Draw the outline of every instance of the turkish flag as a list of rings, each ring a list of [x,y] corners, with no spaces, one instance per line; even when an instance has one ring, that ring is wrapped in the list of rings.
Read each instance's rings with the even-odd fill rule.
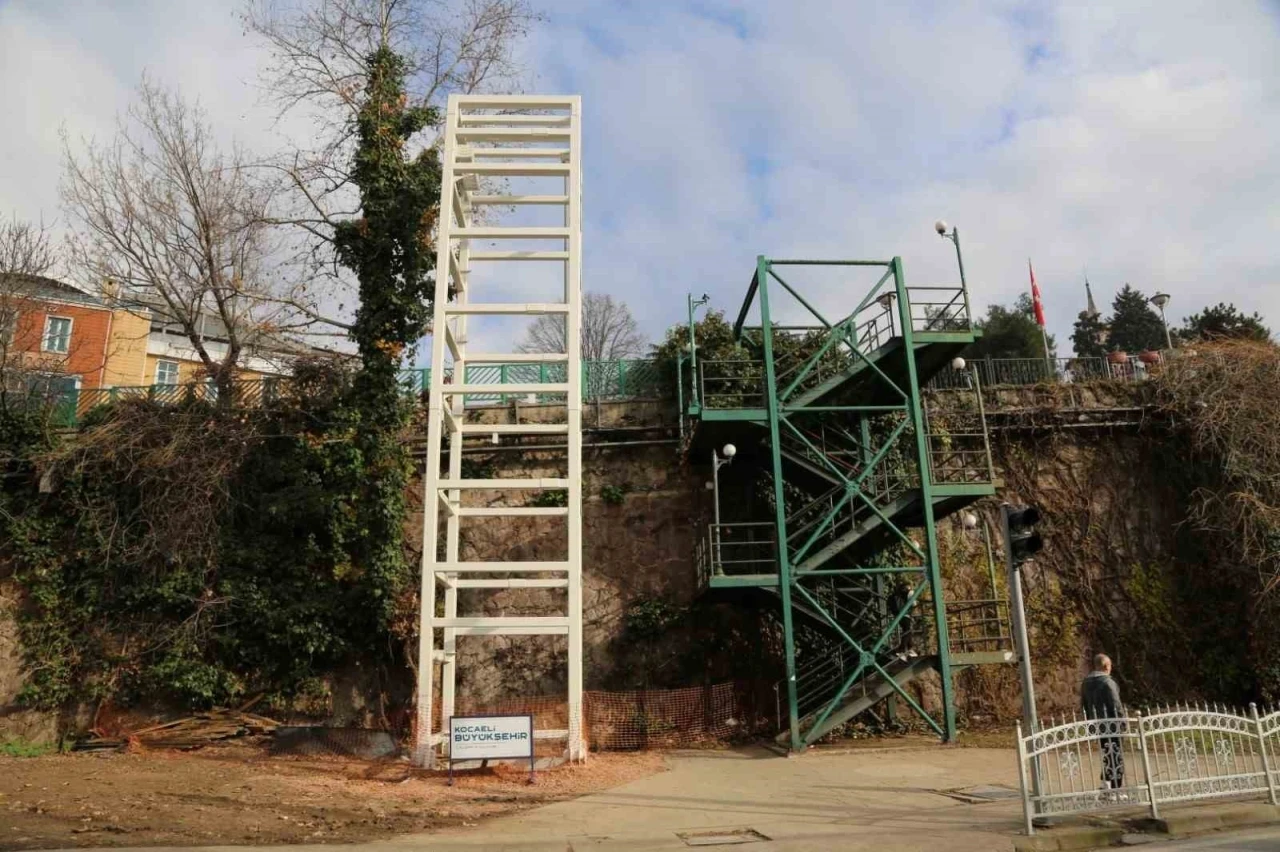
[[[1037,324],[1043,328],[1047,325],[1045,320],[1040,292],[1034,276],[1034,272],[1029,258],[1028,264],[1034,313]]]

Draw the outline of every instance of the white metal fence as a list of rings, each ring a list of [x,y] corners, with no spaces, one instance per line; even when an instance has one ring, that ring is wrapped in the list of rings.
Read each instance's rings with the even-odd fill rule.
[[[1219,706],[1202,705],[1167,708],[1120,718],[1078,718],[1054,720],[1025,736],[1019,723],[1017,739],[1026,831],[1033,834],[1035,818],[1069,814],[1144,807],[1156,818],[1162,804],[1235,797],[1266,796],[1276,805],[1280,776],[1276,763],[1280,742],[1280,711],[1260,715],[1253,704],[1246,713]]]

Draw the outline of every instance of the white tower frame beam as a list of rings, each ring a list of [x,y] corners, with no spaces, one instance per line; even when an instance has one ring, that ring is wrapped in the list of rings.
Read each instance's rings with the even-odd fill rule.
[[[419,655],[414,763],[432,767],[449,745],[434,723],[455,715],[458,637],[479,635],[568,636],[568,730],[535,732],[535,738],[565,738],[567,758],[577,761],[587,756],[582,721],[583,705],[581,383],[581,97],[453,95],[448,100],[442,159],[442,193],[439,216],[424,491]],[[466,424],[465,394],[492,391],[492,386],[468,383],[468,364],[564,361],[566,381],[502,386],[503,393],[565,394],[565,423]],[[470,562],[460,560],[460,522],[467,517],[566,517],[567,553],[563,561],[519,562],[497,561]],[[566,477],[532,479],[466,479],[462,473],[463,438],[475,434],[514,435],[566,434]],[[566,353],[536,354],[467,352],[468,318],[474,316],[566,315]],[[474,297],[470,277],[472,262],[501,261],[517,283],[522,264],[561,263],[565,271],[562,303],[490,303]],[[459,589],[567,589],[565,610],[544,615],[461,617],[458,612]],[[476,207],[522,208],[529,205],[559,207],[564,210],[563,225],[552,227],[509,226],[472,221]],[[524,502],[520,495],[531,489],[566,489],[568,506],[464,505],[466,494],[477,489]],[[480,178],[548,178],[562,178],[562,195],[486,194]],[[506,240],[556,241],[562,247],[550,250],[472,250],[472,240],[501,244]],[[446,383],[447,359],[453,360],[453,382]],[[443,591],[443,616],[436,615],[439,591]],[[433,686],[440,679],[438,715]],[[440,462],[447,446],[447,468]]]

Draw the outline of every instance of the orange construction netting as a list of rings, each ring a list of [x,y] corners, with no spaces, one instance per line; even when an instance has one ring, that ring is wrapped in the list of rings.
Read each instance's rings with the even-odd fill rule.
[[[744,730],[739,698],[732,682],[701,687],[664,690],[641,690],[625,692],[588,691],[584,693],[584,722],[590,750],[626,750],[685,747],[730,739]],[[569,728],[567,700],[557,697],[535,697],[481,703],[459,700],[455,708],[456,715],[513,714],[533,714],[535,731],[564,731]],[[539,754],[563,749],[563,741],[541,740],[537,750]],[[443,719],[435,723],[443,729]]]

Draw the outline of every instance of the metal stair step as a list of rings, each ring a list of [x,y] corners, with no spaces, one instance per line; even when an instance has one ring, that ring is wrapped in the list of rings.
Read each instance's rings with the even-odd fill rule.
[[[864,519],[852,530],[842,535],[818,551],[806,557],[796,568],[796,573],[800,574],[817,569],[831,558],[852,545],[882,524],[879,515],[872,514],[869,518]],[[919,492],[913,490],[901,496],[887,506],[880,507],[884,514],[891,519],[920,500]]]
[[[852,686],[841,704],[818,726],[810,728],[804,735],[806,743],[811,743],[850,719],[864,712],[897,691],[879,672],[874,670],[869,676],[863,678]],[[885,667],[900,688],[913,681],[928,671],[937,669],[938,657],[930,655],[911,658]],[[825,705],[801,718],[799,727],[803,730],[817,718],[825,707]],[[791,731],[786,730],[779,733],[774,740],[781,744],[787,744]]]

